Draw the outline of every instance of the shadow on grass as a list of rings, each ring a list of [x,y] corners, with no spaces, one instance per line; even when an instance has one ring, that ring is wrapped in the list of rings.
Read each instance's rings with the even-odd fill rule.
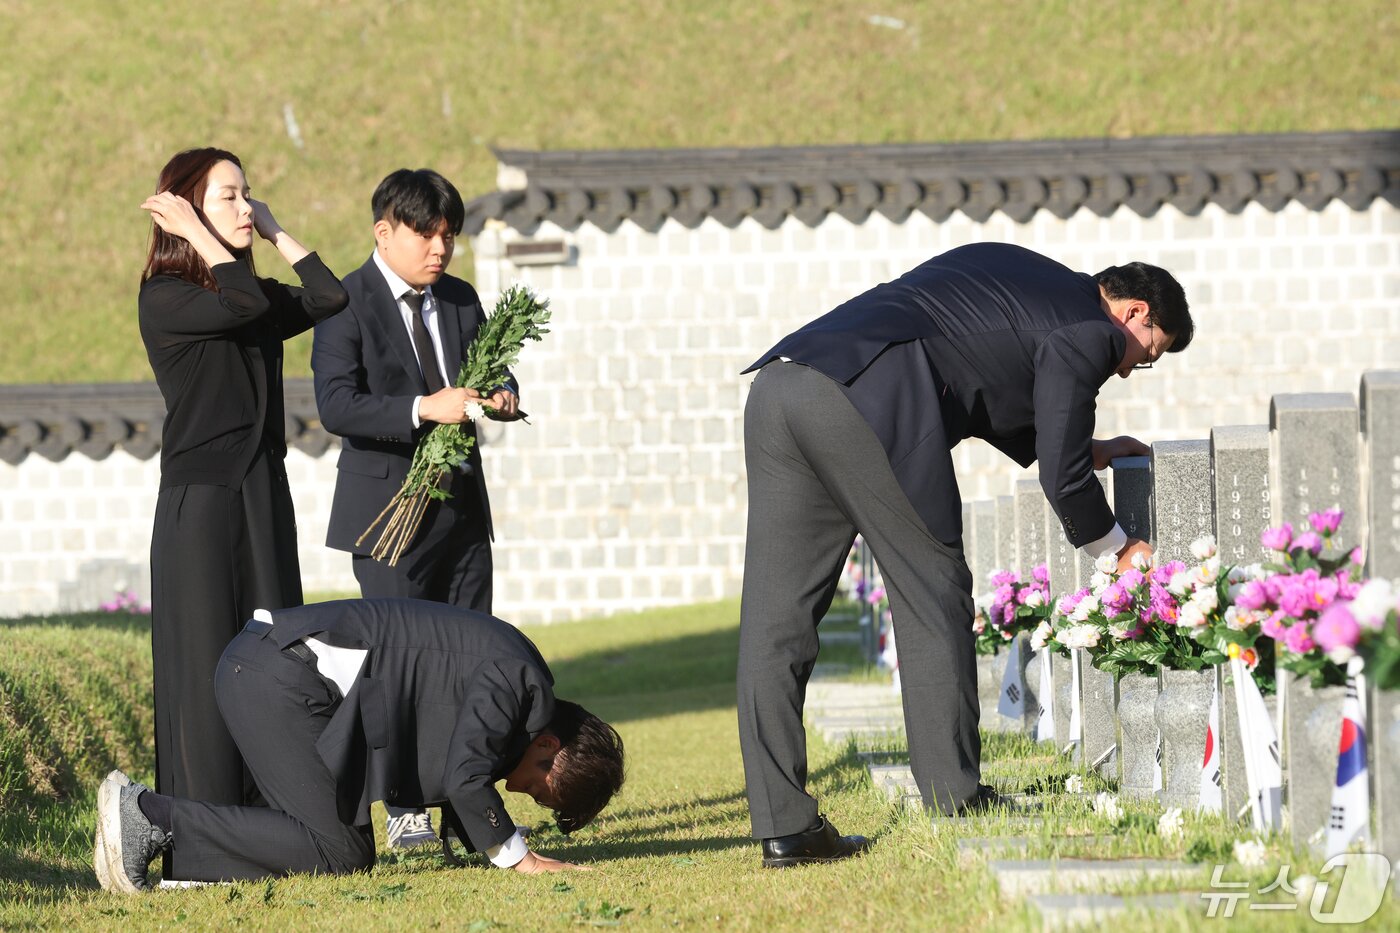
[[[94,629],[116,632],[149,635],[151,628],[149,615],[123,611],[113,612],[102,611],[48,616],[28,616],[16,618],[0,618],[0,629],[49,628]]]

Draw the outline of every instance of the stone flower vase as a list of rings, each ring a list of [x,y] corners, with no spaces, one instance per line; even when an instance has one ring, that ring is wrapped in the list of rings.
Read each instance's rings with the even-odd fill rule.
[[[1019,731],[1034,737],[1039,714],[1040,663],[1038,653],[1031,647],[1029,635],[1024,633],[1017,636],[1020,645],[1019,658],[1025,689],[1024,717],[1019,726],[1009,720],[1011,731]]]
[[[1330,814],[1332,791],[1335,783],[1345,686],[1332,686],[1314,690],[1306,680],[1284,670],[1279,673],[1280,690],[1285,691],[1283,735],[1284,785],[1284,821],[1288,826],[1292,844],[1296,851],[1321,846],[1325,839],[1325,828]]]
[[[1196,671],[1161,670],[1158,675],[1160,688],[1155,704],[1154,718],[1162,738],[1163,788],[1159,797],[1164,807],[1178,807],[1189,811],[1197,809],[1200,797],[1200,783],[1210,708],[1215,682],[1215,667]]]
[[[1083,746],[1082,763],[1086,768],[1096,767],[1099,773],[1107,777],[1117,776],[1117,735],[1114,705],[1115,701],[1115,677],[1095,668],[1086,653],[1082,658],[1081,673],[1081,687],[1083,695]]]
[[[1115,704],[1117,727],[1119,794],[1127,798],[1146,798],[1154,795],[1154,765],[1157,749],[1157,728],[1154,715],[1158,686],[1156,677],[1138,674],[1127,674],[1119,676],[1115,685]]]
[[[1051,659],[1055,692],[1055,698],[1053,710],[1055,729],[1055,744],[1058,749],[1067,753],[1074,762],[1079,762],[1079,742],[1072,743],[1070,736],[1074,684],[1073,667],[1078,661],[1079,652],[1075,652],[1074,656],[1067,658],[1057,653],[1053,654]]]
[[[1371,755],[1368,765],[1372,776],[1374,797],[1373,801],[1377,848],[1395,864],[1400,862],[1400,690],[1382,690],[1371,687],[1369,693],[1367,715],[1367,737],[1371,744]]]
[[[1250,797],[1243,745],[1239,724],[1239,714],[1233,678],[1229,664],[1221,664],[1215,668],[1215,678],[1220,694],[1220,733],[1218,737],[1222,786],[1222,807],[1224,816],[1231,821],[1242,818],[1249,820]]]
[[[985,732],[999,732],[1012,730],[1017,724],[998,712],[1000,691],[1009,654],[1009,643],[997,655],[977,655],[978,696],[980,705],[979,728]]]

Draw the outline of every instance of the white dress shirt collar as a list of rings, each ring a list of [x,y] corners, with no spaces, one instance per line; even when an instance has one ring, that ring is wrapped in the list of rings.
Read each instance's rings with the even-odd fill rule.
[[[401,278],[398,274],[393,271],[377,250],[372,253],[373,260],[388,284],[391,295],[396,301],[400,300],[405,293],[417,291]],[[425,296],[425,308],[432,293],[431,286],[427,286],[421,291]]]

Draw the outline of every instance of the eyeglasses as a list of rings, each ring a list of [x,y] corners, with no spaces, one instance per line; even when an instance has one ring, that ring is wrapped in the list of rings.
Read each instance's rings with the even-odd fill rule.
[[[1138,371],[1151,370],[1155,361],[1161,355],[1153,353],[1155,341],[1155,328],[1149,317],[1148,326],[1150,332],[1148,348],[1148,359],[1144,362],[1133,365],[1133,371]]]

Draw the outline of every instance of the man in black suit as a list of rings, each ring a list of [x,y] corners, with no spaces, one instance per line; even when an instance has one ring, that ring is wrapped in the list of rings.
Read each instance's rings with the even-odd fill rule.
[[[466,402],[480,396],[475,390],[452,387],[465,352],[486,316],[471,284],[446,274],[464,219],[464,205],[454,186],[435,171],[400,169],[382,180],[372,198],[375,248],[370,260],[343,280],[350,304],[333,326],[316,329],[312,357],[318,410],[325,429],[343,438],[326,544],[351,553],[354,572],[364,597],[404,597],[433,600],[488,613],[492,610],[491,516],[478,442],[462,470],[451,475],[450,499],[429,504],[418,533],[394,567],[370,556],[379,532],[356,543],[403,484],[418,440],[437,423],[463,423],[472,437],[476,427],[466,420]],[[406,847],[436,841],[426,813],[389,809],[389,845]],[[513,379],[483,400],[498,421],[517,418],[518,387]]]
[[[261,609],[223,653],[214,675],[220,712],[268,807],[220,806],[157,794],[114,771],[99,789],[95,869],[104,888],[132,893],[148,888],[147,867],[158,852],[172,845],[188,878],[207,881],[246,880],[298,872],[342,873],[368,869],[375,859],[368,809],[375,799],[411,806],[441,805],[462,842],[496,864],[523,872],[555,871],[575,866],[530,853],[494,785],[498,781],[554,810],[561,829],[569,833],[593,820],[624,782],[623,745],[614,729],[575,704],[554,697],[552,675],[533,644],[513,626],[487,615],[427,601],[386,599],[331,602],[267,613]]]
[[[803,699],[818,649],[817,625],[831,603],[846,554],[857,532],[868,542],[883,573],[898,634],[904,712],[913,774],[926,808],[948,815],[984,810],[998,799],[981,781],[971,579],[962,551],[960,497],[949,451],[964,437],[981,437],[1025,467],[1038,460],[1041,483],[1071,543],[1092,555],[1116,554],[1122,567],[1149,546],[1124,534],[1093,475],[1114,457],[1148,452],[1134,437],[1093,440],[1096,393],[1115,372],[1122,377],[1188,345],[1194,330],[1184,292],[1169,272],[1141,263],[1112,267],[1091,278],[1015,245],[979,244],[952,250],[847,302],[785,338],[760,358],[744,416],[749,509],[738,672],[739,725],[754,837],[763,840],[763,865],[775,867],[846,857],[864,849],[864,837],[839,835],[807,793]]]

